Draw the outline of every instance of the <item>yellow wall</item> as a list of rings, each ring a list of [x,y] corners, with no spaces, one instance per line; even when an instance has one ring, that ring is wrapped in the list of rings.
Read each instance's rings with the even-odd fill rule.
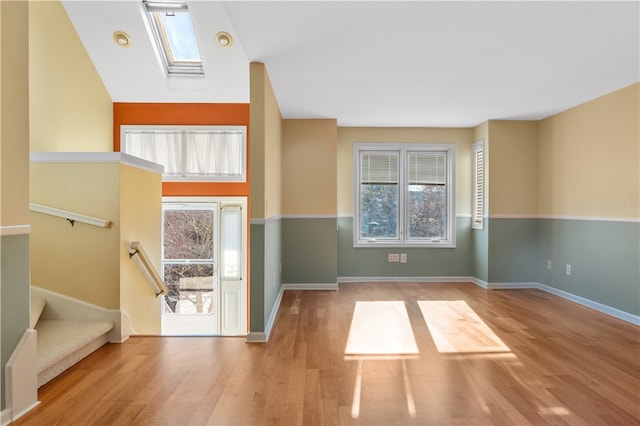
[[[488,157],[491,164],[486,168],[490,190],[488,197],[489,215],[524,216],[536,217],[538,209],[537,201],[538,185],[538,121],[505,121],[491,120],[488,124]]]
[[[265,69],[265,154],[264,158],[265,166],[265,218],[276,217],[282,213],[282,169],[281,165],[282,157],[282,118],[268,74]]]
[[[265,189],[264,185],[265,163],[264,159],[265,153],[265,87],[266,71],[263,63],[250,63],[250,95],[251,99],[250,108],[250,133],[251,143],[249,155],[250,179],[250,190],[251,198],[250,215],[251,218],[265,218]]]
[[[128,315],[131,328],[138,334],[161,334],[160,309],[161,297],[155,297],[154,291],[135,261],[129,258],[128,251],[128,245],[130,241],[140,241],[155,267],[157,272],[161,274],[162,218],[162,177],[160,173],[151,172],[127,165],[120,165],[120,243],[119,250],[120,272],[120,308]]]
[[[25,1],[7,2],[0,3],[1,8],[0,89],[1,94],[0,101],[0,168],[1,192],[0,225],[4,227],[11,226],[26,226],[29,222],[29,178],[28,174],[29,154],[29,90],[27,73],[28,67],[28,49],[29,29],[27,24],[29,4]]]
[[[251,218],[267,218],[281,215],[281,165],[282,143],[282,118],[264,63],[250,63],[250,89],[251,95],[250,116],[251,124],[250,135],[251,141],[250,154]]]
[[[109,309],[118,309],[120,301],[119,286],[119,258],[114,254],[119,252],[120,223],[119,219],[119,163],[31,163],[31,202],[114,221],[111,228],[101,228],[77,222],[73,228],[66,220],[36,212],[31,213],[32,232],[31,237],[31,280],[33,285],[70,296]]]
[[[640,218],[639,178],[640,114],[640,82],[550,117],[541,121],[539,129],[539,175],[538,192],[539,214],[543,216],[561,216],[636,219]]]
[[[29,75],[31,151],[36,152],[59,151],[82,151],[109,152],[113,151],[113,110],[112,101],[65,11],[60,1],[33,1],[29,3],[30,35],[29,48]]]
[[[283,121],[282,183],[283,205],[283,214],[336,215],[337,190],[337,121],[333,119],[320,119],[314,120],[291,119]]]
[[[337,191],[338,215],[353,215],[353,143],[358,142],[439,143],[454,143],[456,147],[456,213],[469,215],[471,211],[471,150],[474,134],[473,129],[467,128],[376,128],[338,127]]]

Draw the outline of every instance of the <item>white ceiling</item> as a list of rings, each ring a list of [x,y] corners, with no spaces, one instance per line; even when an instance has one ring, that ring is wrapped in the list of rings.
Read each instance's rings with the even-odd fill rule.
[[[141,1],[62,0],[67,11],[114,102],[249,102],[249,61],[264,62],[284,118],[337,118],[339,126],[473,126],[489,119],[540,119],[640,80],[640,2],[586,1],[525,2],[345,1],[188,1],[206,74],[205,78],[181,77],[167,78],[154,52],[142,13]],[[133,37],[132,47],[122,49],[113,42],[112,33],[121,29]],[[213,38],[218,31],[231,32],[235,42],[229,50],[218,47]]]

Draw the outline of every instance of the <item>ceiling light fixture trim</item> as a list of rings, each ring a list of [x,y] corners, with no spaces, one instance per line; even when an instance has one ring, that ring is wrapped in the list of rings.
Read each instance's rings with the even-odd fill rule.
[[[221,31],[216,34],[215,39],[217,44],[221,47],[226,48],[230,47],[233,43],[233,39],[231,35],[227,32],[223,31]]]
[[[129,35],[123,31],[117,31],[113,33],[113,38],[116,44],[121,47],[128,47],[131,45],[132,41]]]

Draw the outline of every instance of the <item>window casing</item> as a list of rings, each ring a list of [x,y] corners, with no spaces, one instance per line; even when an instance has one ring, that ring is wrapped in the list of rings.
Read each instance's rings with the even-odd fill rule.
[[[152,35],[152,38],[162,62],[168,75],[203,75],[204,71],[188,7],[184,1],[143,1]]]
[[[377,144],[355,143],[354,151],[354,247],[455,247],[455,192],[454,188],[455,166],[455,144]]]
[[[121,126],[121,151],[126,153],[164,166],[163,181],[242,182],[246,182],[246,126]]]
[[[472,199],[473,203],[472,209],[472,228],[482,230],[484,226],[484,195],[485,191],[484,184],[485,167],[484,154],[484,141],[479,141],[474,143],[472,149],[472,172],[473,180],[472,184],[473,190],[473,195]]]

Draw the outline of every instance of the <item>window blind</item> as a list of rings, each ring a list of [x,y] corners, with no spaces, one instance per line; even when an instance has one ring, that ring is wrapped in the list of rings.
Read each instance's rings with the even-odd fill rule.
[[[399,174],[399,154],[396,152],[373,152],[369,151],[360,153],[360,182],[363,184],[398,184]]]
[[[409,185],[445,185],[446,181],[447,171],[446,167],[447,161],[446,152],[408,152],[407,156],[408,164],[408,180]]]
[[[483,141],[480,141],[473,144],[473,207],[472,228],[477,229],[483,229],[484,207],[484,164]]]

